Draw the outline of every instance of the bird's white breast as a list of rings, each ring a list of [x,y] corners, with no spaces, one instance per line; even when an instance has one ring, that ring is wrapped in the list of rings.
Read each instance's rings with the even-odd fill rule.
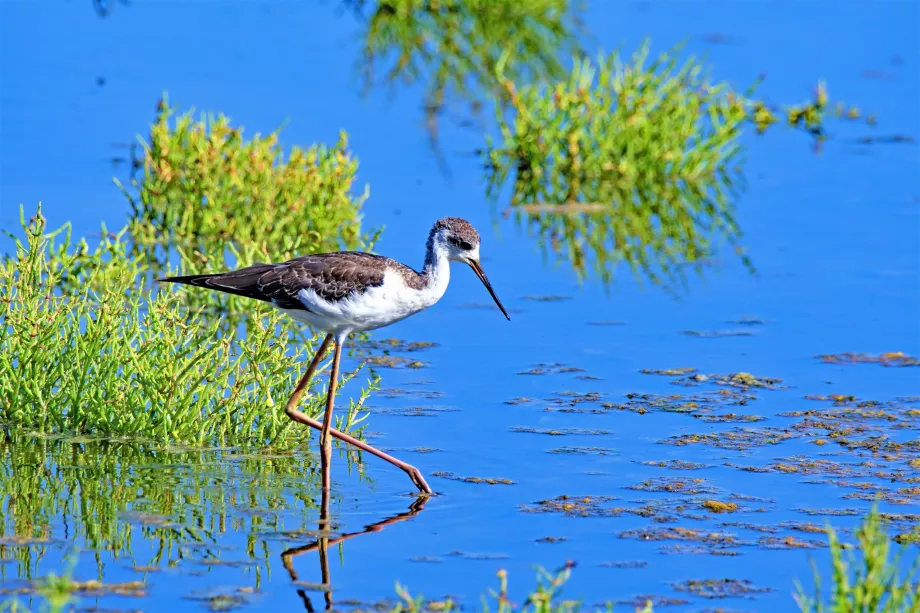
[[[445,293],[449,279],[449,272],[434,275],[422,289],[415,289],[407,285],[402,275],[397,271],[390,269],[385,272],[383,283],[379,286],[364,289],[338,301],[327,301],[312,290],[301,290],[298,294],[299,299],[309,311],[285,310],[288,315],[315,328],[326,332],[347,334],[356,331],[371,330],[392,324],[435,304]]]

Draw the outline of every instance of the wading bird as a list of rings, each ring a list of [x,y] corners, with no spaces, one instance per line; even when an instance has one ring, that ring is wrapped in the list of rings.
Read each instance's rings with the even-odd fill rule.
[[[429,234],[424,265],[420,273],[390,258],[362,252],[337,252],[303,256],[278,264],[257,264],[229,272],[164,278],[157,281],[187,284],[265,301],[297,320],[327,334],[285,406],[285,412],[293,420],[320,430],[322,478],[324,491],[330,488],[331,436],[364,450],[398,467],[407,473],[419,490],[427,494],[433,493],[418,469],[331,427],[342,345],[350,333],[376,329],[398,322],[435,304],[444,294],[448,286],[451,260],[468,264],[485,286],[506,319],[510,318],[494,291],[480,264],[480,236],[470,223],[460,218],[445,217],[435,223]],[[323,422],[312,419],[297,409],[298,400],[333,340],[335,344]]]

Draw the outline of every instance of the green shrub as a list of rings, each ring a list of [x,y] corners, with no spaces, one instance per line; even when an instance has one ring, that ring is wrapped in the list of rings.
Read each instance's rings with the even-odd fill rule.
[[[285,159],[276,131],[264,137],[258,133],[246,141],[242,128],[232,126],[224,114],[193,119],[192,110],[177,116],[163,95],[147,142],[143,142],[143,158],[134,162],[143,172],[142,178],[132,178],[130,191],[120,184],[133,209],[128,223],[132,240],[142,247],[178,247],[222,254],[227,245],[261,251],[269,257],[278,257],[291,243],[288,237],[297,237],[300,249],[310,252],[357,248],[366,242],[360,227],[360,210],[369,192],[356,196],[352,194],[358,162],[347,150],[347,136],[343,131],[335,147],[316,145],[303,149],[294,145]]]
[[[75,248],[68,244],[69,232],[47,233],[40,213],[28,223],[22,220],[27,242],[16,241],[16,255],[3,259],[0,277],[0,422],[15,429],[78,434],[123,435],[162,442],[180,442],[198,445],[289,445],[308,437],[307,429],[291,422],[281,411],[318,339],[297,343],[278,331],[293,324],[277,310],[253,318],[244,338],[222,328],[219,320],[186,308],[174,292],[159,292],[152,298],[137,275],[137,263],[119,237],[109,237],[91,254],[82,243]],[[304,412],[317,416],[322,409],[320,374],[309,384],[310,398]],[[351,423],[368,390],[342,414],[342,428]],[[69,274],[66,292],[60,291],[60,280]],[[81,264],[75,271],[66,273],[75,260]]]
[[[891,539],[875,506],[856,531],[856,538],[861,556],[856,556],[851,552],[843,553],[848,547],[841,543],[835,531],[828,525],[828,536],[833,564],[832,581],[829,604],[822,595],[820,573],[814,567],[815,598],[808,596],[797,581],[796,601],[803,613],[920,613],[920,556],[906,573],[899,566],[905,547],[891,557]]]

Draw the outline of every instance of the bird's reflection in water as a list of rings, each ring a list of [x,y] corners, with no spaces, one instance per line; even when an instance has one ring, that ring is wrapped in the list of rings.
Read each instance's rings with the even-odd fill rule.
[[[320,536],[317,541],[303,546],[289,548],[281,553],[282,561],[291,578],[292,582],[299,582],[299,576],[293,564],[293,557],[316,550],[319,558],[321,583],[317,589],[323,592],[325,604],[325,610],[332,610],[333,602],[328,557],[328,548],[348,539],[362,535],[381,531],[385,527],[411,518],[421,512],[429,498],[425,496],[418,498],[409,506],[408,510],[367,526],[362,530],[350,533],[345,533],[335,537],[330,537],[329,506],[329,491],[324,489],[322,495],[318,528]],[[305,609],[309,612],[316,611],[306,589],[299,587],[297,593],[303,601]]]

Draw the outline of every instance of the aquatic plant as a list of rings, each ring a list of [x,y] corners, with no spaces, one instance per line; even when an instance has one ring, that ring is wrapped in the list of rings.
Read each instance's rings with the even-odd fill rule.
[[[561,599],[562,586],[568,581],[575,566],[575,562],[568,562],[553,574],[542,568],[537,568],[537,587],[519,604],[512,601],[509,595],[507,570],[498,570],[499,590],[490,590],[489,595],[494,602],[496,613],[573,613],[584,610],[581,601]],[[393,613],[420,613],[426,611],[451,611],[458,606],[450,599],[443,601],[427,601],[422,597],[413,597],[405,586],[397,583],[396,590],[401,600],[392,610]],[[481,610],[485,613],[492,612],[489,600],[483,596]],[[647,602],[644,608],[636,608],[636,613],[653,613],[651,602]],[[613,612],[613,605],[609,603],[602,610]]]
[[[503,92],[496,68],[503,57],[503,75],[517,82],[535,82],[564,75],[564,68],[560,58],[576,52],[578,47],[574,34],[581,29],[578,2],[571,0],[521,0],[514,2],[496,2],[488,0],[379,0],[364,25],[363,46],[360,64],[367,88],[372,87],[377,70],[383,66],[386,81],[391,84],[421,82],[425,90],[423,104],[431,137],[437,139],[437,118],[453,100],[466,102],[474,112]],[[368,3],[363,0],[351,0],[359,14]]]
[[[891,539],[875,504],[856,531],[856,537],[861,555],[857,556],[852,552],[843,553],[849,547],[841,543],[835,530],[829,526],[827,530],[833,570],[828,603],[822,593],[820,573],[813,562],[815,590],[814,598],[806,594],[800,583],[796,582],[797,592],[795,599],[802,613],[854,613],[920,613],[920,557],[916,558],[908,571],[904,573],[900,564],[905,547],[891,555]]]
[[[295,248],[307,252],[365,247],[374,239],[361,234],[361,208],[369,193],[367,187],[360,196],[353,193],[358,161],[347,149],[347,135],[343,131],[334,147],[317,144],[304,149],[294,145],[286,155],[279,142],[280,128],[265,136],[258,133],[246,140],[242,127],[233,126],[227,116],[208,114],[195,119],[192,110],[177,114],[164,95],[157,105],[156,115],[146,142],[141,138],[142,155],[132,163],[142,176],[132,176],[128,188],[116,180],[132,207],[128,225],[132,241],[154,261],[161,261],[176,249],[189,255],[198,250],[199,255],[186,261],[189,268],[223,264],[228,245],[245,252],[245,256],[280,257]],[[293,244],[290,237],[296,236],[299,243]]]
[[[500,143],[488,138],[485,155],[489,197],[496,201],[507,183],[511,182],[511,206],[517,220],[539,236],[542,249],[570,262],[581,278],[586,275],[589,259],[602,280],[608,282],[621,261],[655,283],[683,279],[688,266],[698,270],[724,241],[735,248],[749,267],[750,263],[740,249],[741,230],[735,222],[732,198],[742,186],[741,147],[737,139],[747,115],[742,100],[730,97],[728,84],[710,82],[701,63],[691,56],[678,65],[677,53],[664,53],[647,66],[647,44],[625,63],[618,52],[577,62],[568,80],[551,85],[529,85],[518,88],[511,79],[503,80],[511,98],[511,112],[497,111]]]
[[[309,437],[307,430],[292,423],[280,409],[301,374],[295,364],[311,357],[317,338],[296,343],[277,329],[289,324],[280,312],[273,311],[254,317],[244,338],[222,328],[219,321],[187,308],[173,292],[149,293],[138,280],[138,258],[132,258],[120,235],[108,235],[94,251],[70,243],[69,225],[47,234],[40,210],[28,223],[21,214],[26,242],[14,237],[16,254],[3,258],[0,269],[0,424],[21,431],[128,436],[168,443],[180,442],[198,445],[290,446]],[[318,376],[308,385],[309,398],[302,411],[315,416],[321,412]],[[349,429],[370,388],[341,416],[339,429]],[[344,375],[347,382],[357,371]]]

